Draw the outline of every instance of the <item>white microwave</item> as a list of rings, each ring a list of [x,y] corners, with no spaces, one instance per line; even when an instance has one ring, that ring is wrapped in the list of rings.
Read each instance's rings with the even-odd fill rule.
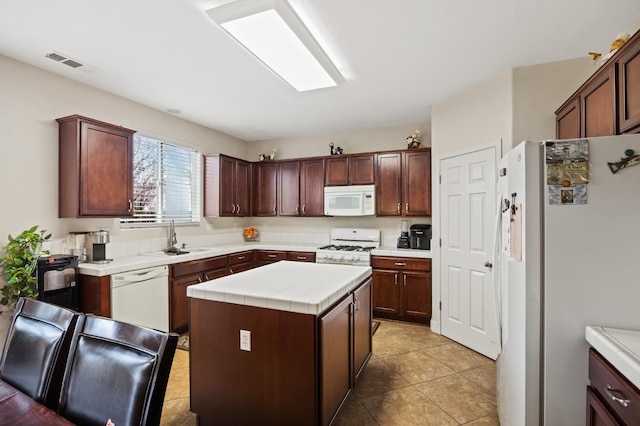
[[[375,185],[355,185],[353,186],[336,186],[324,188],[324,205],[325,215],[330,216],[362,216],[375,215]]]

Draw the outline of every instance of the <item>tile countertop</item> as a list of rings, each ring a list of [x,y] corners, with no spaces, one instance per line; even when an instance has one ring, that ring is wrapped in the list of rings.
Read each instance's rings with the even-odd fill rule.
[[[358,285],[371,274],[371,267],[284,261],[280,261],[272,264],[187,287],[187,297],[252,306],[316,315],[320,314]]]
[[[587,342],[615,367],[619,372],[638,388],[640,389],[640,330],[627,330],[596,326],[587,326],[585,332]]]
[[[406,257],[425,258],[432,258],[432,252],[429,250],[407,249],[403,249],[390,246],[382,246],[371,251],[371,255],[386,256]]]
[[[145,254],[116,258],[112,262],[104,264],[80,263],[78,269],[79,274],[94,276],[105,276],[140,269],[189,261],[230,254],[252,249],[269,250],[304,251],[315,252],[318,248],[318,244],[286,243],[241,242],[229,244],[216,245],[208,247],[197,247],[185,248],[194,251],[187,254],[172,256],[161,254]],[[370,252],[374,255],[431,258],[431,251],[423,250],[401,249],[383,246]]]

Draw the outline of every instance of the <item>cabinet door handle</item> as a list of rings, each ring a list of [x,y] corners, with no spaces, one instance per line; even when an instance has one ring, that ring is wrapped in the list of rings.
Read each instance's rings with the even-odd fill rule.
[[[403,275],[403,284],[406,288],[407,282],[407,276],[405,275]]]
[[[133,208],[133,204],[131,199],[129,199],[128,202],[128,211],[131,212]]]
[[[621,391],[614,388],[609,384],[608,383],[605,389],[605,392],[611,399],[612,400],[619,403],[622,407],[628,407],[631,401],[627,399],[623,399],[615,396],[612,392],[616,392],[623,396],[624,396]]]
[[[397,287],[398,283],[398,274],[394,274],[394,283]]]
[[[240,206],[239,204],[235,206],[237,206],[237,209],[236,214],[240,214]]]
[[[235,204],[232,204],[232,214],[235,214],[235,208],[236,210]]]
[[[395,265],[398,266],[406,266],[406,263],[402,262],[395,262]]]
[[[408,203],[409,202],[405,203],[405,213],[409,213]]]
[[[296,214],[299,214],[299,205],[296,205]]]
[[[232,268],[230,266],[229,270],[230,274],[234,274],[234,272]]]
[[[198,282],[201,283],[204,281],[202,279],[199,275],[198,280]]]
[[[278,206],[274,205],[274,208],[273,211],[275,215],[277,212],[277,207]]]
[[[207,274],[204,275],[206,281],[209,281],[210,280]]]
[[[401,213],[401,203],[398,203],[397,206],[397,212],[400,213]]]

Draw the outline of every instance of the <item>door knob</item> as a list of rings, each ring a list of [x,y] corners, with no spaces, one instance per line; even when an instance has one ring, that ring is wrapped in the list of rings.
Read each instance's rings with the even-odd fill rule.
[[[486,261],[485,263],[484,261],[484,266],[488,268],[492,268],[493,264],[492,266],[492,262],[488,261]]]

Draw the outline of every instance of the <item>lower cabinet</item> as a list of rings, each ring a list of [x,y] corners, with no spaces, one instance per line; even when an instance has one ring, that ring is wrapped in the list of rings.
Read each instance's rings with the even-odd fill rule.
[[[297,252],[291,251],[293,252],[287,252],[287,260],[291,261],[306,262],[315,263],[316,258],[315,257],[315,252]]]
[[[87,313],[105,317],[111,317],[111,276],[92,276],[79,274],[78,279],[80,298],[80,312]]]
[[[225,255],[216,257],[179,263],[170,266],[169,297],[170,295],[169,305],[170,331],[182,332],[187,330],[189,325],[189,319],[188,300],[185,289],[189,286],[228,275],[228,256]]]
[[[257,266],[261,266],[287,259],[287,251],[265,250],[258,250],[257,259]]]
[[[371,356],[372,351],[371,328],[371,279],[367,281],[346,297],[329,311],[318,319],[318,326],[320,342],[320,419],[323,426],[331,423],[341,405],[355,385],[357,379]]]
[[[255,267],[255,263],[254,256],[255,251],[252,250],[248,251],[240,252],[238,253],[230,254],[228,259],[229,269],[229,273],[232,274],[242,272],[251,269]]]
[[[431,318],[432,293],[431,278],[431,259],[383,256],[372,256],[371,261],[373,269],[373,310],[374,316],[393,319],[424,323],[429,323]]]
[[[590,384],[587,388],[587,414],[586,425],[640,425],[640,390],[630,382],[614,367],[594,349],[589,348],[589,380]]]

